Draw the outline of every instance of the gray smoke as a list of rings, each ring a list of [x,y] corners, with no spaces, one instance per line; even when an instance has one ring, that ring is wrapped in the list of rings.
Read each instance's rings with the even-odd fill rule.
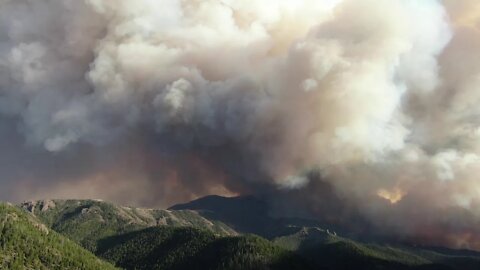
[[[480,170],[480,110],[477,105],[480,100],[480,6],[476,0],[323,0],[282,0],[248,1],[218,0],[117,0],[0,0],[0,174],[0,198],[13,201],[46,197],[100,198],[128,204],[163,206],[208,194],[267,194],[272,201],[283,201],[285,211],[313,214],[338,224],[350,224],[356,220],[368,227],[406,239],[434,244],[480,249],[480,186],[476,178]],[[313,177],[310,171],[320,172]]]

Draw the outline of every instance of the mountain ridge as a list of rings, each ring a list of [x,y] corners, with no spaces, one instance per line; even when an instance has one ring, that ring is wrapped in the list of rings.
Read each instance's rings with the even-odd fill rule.
[[[103,261],[67,238],[48,228],[34,217],[11,204],[4,203],[0,203],[0,269],[37,269],[41,270],[56,269],[77,269],[106,270],[115,269],[112,265]]]
[[[217,255],[221,251],[215,242],[228,243],[232,252],[219,259],[217,263],[229,265],[226,269],[234,269],[231,263],[237,261],[247,265],[254,263],[267,270],[276,265],[276,254],[284,254],[295,261],[295,265],[313,265],[312,269],[379,269],[405,270],[430,269],[469,270],[480,269],[480,252],[425,248],[378,242],[362,242],[339,235],[335,232],[321,227],[313,220],[270,216],[268,206],[258,198],[252,196],[236,197],[224,197],[215,195],[197,199],[191,202],[175,205],[167,209],[152,209],[121,206],[98,200],[47,200],[24,202],[18,206],[44,222],[47,229],[54,230],[71,239],[98,256],[126,269],[150,269],[145,264],[154,269],[169,269],[169,267],[187,265],[189,260],[209,260],[212,248]],[[122,258],[133,252],[140,252],[136,260],[129,263]],[[199,247],[198,254],[192,250],[181,248],[186,242]],[[165,264],[157,260],[160,257],[171,260],[170,264]],[[198,269],[217,269],[214,262],[211,267]],[[176,239],[170,235],[187,235]],[[146,250],[147,245],[153,245],[151,251]],[[266,259],[258,261],[255,254]],[[238,259],[235,254],[243,254]],[[151,253],[155,250],[162,253]]]

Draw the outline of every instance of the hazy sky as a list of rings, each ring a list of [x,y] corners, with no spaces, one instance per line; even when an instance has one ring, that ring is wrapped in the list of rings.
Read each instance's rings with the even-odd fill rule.
[[[358,221],[358,231],[366,228],[421,242],[480,249],[480,95],[480,3],[476,0],[255,0],[249,1],[217,0],[0,0],[0,199],[14,201],[44,198],[98,198],[126,204],[162,207],[209,194],[237,195],[254,194],[265,197],[286,214],[309,214],[343,225]]]

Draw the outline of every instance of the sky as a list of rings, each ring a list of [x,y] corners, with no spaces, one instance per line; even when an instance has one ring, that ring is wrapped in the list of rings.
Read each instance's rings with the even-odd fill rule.
[[[250,0],[117,0],[0,0],[0,200],[17,202],[45,198],[92,198],[145,207],[163,207],[211,194],[230,196],[252,194],[269,200],[279,214],[311,216],[361,232],[373,231],[407,241],[480,250],[480,106],[480,3],[476,0]]]

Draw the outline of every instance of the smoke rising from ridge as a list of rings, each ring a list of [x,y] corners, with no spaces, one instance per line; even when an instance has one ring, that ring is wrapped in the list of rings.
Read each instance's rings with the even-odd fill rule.
[[[475,0],[324,0],[243,1],[221,0],[108,1],[104,0],[0,0],[0,133],[1,199],[16,200],[44,197],[98,197],[124,203],[161,206],[212,193],[229,194],[270,194],[272,201],[284,199],[290,211],[304,211],[341,224],[361,220],[367,227],[405,239],[434,244],[480,249],[480,187],[477,176],[480,171],[480,120],[480,4]],[[312,169],[321,173],[314,177],[306,173]]]

